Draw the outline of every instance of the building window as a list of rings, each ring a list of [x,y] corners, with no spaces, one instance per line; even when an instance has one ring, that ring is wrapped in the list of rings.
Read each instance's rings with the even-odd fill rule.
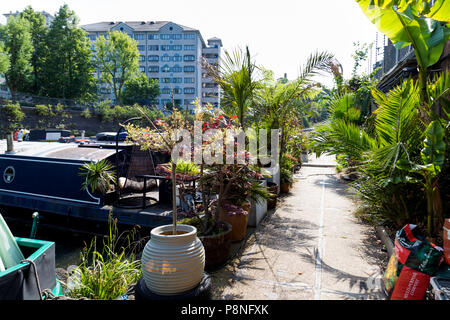
[[[195,61],[195,56],[193,55],[185,55],[184,57],[184,61]]]
[[[164,65],[161,69],[161,72],[171,72],[171,70],[169,69],[171,69],[168,65]]]
[[[195,83],[195,78],[191,77],[188,77],[184,78],[184,83]]]
[[[189,99],[185,99],[184,102],[185,105],[188,105],[193,104],[193,101]]]
[[[163,94],[170,94],[171,92],[170,88],[166,88],[168,87],[164,88],[161,90],[162,95]]]
[[[135,34],[134,37],[135,40],[145,40],[145,35],[143,34]]]
[[[195,72],[195,67],[193,66],[184,66],[184,72]]]
[[[180,62],[182,61],[182,57],[180,55],[176,54],[173,56],[173,61],[176,62]]]
[[[173,93],[176,94],[182,94],[182,90],[179,88],[177,87],[173,89]]]
[[[195,34],[184,34],[184,39],[195,39]]]
[[[206,58],[211,59],[216,59],[218,58],[218,54],[215,54],[210,53],[202,55]]]
[[[159,56],[157,55],[149,55],[148,57],[148,61],[159,61]]]
[[[177,78],[173,78],[172,81],[172,83],[182,83],[182,78],[178,77]]]
[[[145,45],[137,45],[138,50],[141,51],[145,51]]]
[[[88,35],[88,36],[91,41],[95,41],[96,39],[96,35]]]
[[[145,62],[146,58],[146,56],[145,55],[141,55],[140,58],[140,60],[138,61]]]
[[[180,66],[176,65],[172,68],[172,72],[182,72],[182,68]]]
[[[171,39],[171,35],[169,34],[161,34],[160,37],[161,40],[169,40]]]
[[[172,103],[172,100],[170,99],[161,99],[161,104],[164,105],[168,105]]]
[[[148,37],[149,40],[158,40],[159,38],[159,34],[149,34]]]
[[[140,66],[139,68],[142,73],[145,73],[145,66]]]
[[[184,93],[187,94],[195,94],[195,88],[192,88],[188,87],[190,88],[184,88]]]
[[[184,50],[191,51],[195,50],[195,46],[193,45],[184,45]]]
[[[148,72],[159,72],[159,66],[149,66],[148,68]]]
[[[164,83],[170,83],[171,81],[171,79],[169,78],[161,78],[161,81],[159,82]]]
[[[149,45],[148,48],[149,51],[157,51],[159,50],[159,46],[157,45]]]
[[[174,51],[181,51],[182,49],[182,45],[173,45],[171,49]]]
[[[173,39],[176,40],[181,40],[182,39],[182,35],[180,34],[173,34]]]
[[[166,54],[163,56],[161,56],[161,61],[165,62],[169,62],[171,61],[171,57]]]
[[[161,51],[169,51],[171,46],[169,45],[161,45],[160,47]]]

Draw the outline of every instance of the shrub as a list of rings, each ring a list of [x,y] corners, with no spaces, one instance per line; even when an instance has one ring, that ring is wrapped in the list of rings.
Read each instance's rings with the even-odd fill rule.
[[[116,219],[113,220],[110,214],[109,219],[109,233],[107,237],[103,239],[103,247],[101,251],[97,251],[97,237],[92,240],[89,248],[85,248],[82,253],[82,262],[75,271],[74,276],[71,277],[65,292],[66,295],[73,298],[80,298],[84,297],[89,299],[108,300],[113,300],[126,293],[130,285],[137,282],[142,277],[141,263],[135,254],[140,251],[142,247],[144,238],[140,241],[135,241],[136,230],[130,231],[119,236]],[[124,241],[126,245],[118,247]]]

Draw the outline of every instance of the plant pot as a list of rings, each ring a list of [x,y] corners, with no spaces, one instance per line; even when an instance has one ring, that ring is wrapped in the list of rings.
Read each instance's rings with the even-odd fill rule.
[[[280,187],[280,191],[283,193],[288,193],[291,186],[291,184],[289,183],[281,183]]]
[[[249,201],[248,201],[241,206],[248,214],[239,214],[229,215],[224,208],[220,208],[219,212],[219,216],[222,221],[226,221],[232,226],[231,237],[231,242],[237,242],[242,241],[245,237],[247,229],[247,224],[251,205]]]
[[[221,221],[222,224],[227,227],[227,230],[222,233],[216,235],[204,236],[199,236],[199,238],[202,242],[205,250],[205,269],[213,269],[222,265],[230,258],[231,252],[231,236],[232,226],[227,222]]]
[[[276,183],[272,182],[268,182],[267,185],[269,192],[273,194],[273,195],[267,202],[267,206],[268,210],[274,209],[276,206],[277,200],[278,186]]]
[[[197,236],[197,229],[193,226],[181,224],[177,226],[177,231],[181,234],[172,235],[172,225],[166,225],[152,229],[151,234],[151,238],[144,248],[141,259],[142,263],[144,281],[148,289],[157,294],[167,296],[179,294],[190,290],[194,288],[200,283],[203,273],[205,265],[205,250],[203,244]]]
[[[233,242],[237,242],[242,241],[245,237],[247,229],[248,215],[248,214],[244,215],[232,215],[224,217],[223,220],[231,224],[232,228],[231,237],[231,241]]]

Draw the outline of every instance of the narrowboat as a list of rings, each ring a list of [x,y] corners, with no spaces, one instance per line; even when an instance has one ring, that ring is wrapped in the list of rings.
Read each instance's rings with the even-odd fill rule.
[[[147,227],[151,228],[172,222],[172,214],[169,206],[158,202],[159,192],[154,190],[153,194],[147,195],[147,187],[152,183],[151,187],[157,187],[159,183],[156,179],[147,183],[146,190],[142,192],[142,182],[135,178],[141,175],[154,174],[155,158],[151,151],[141,151],[139,147],[126,143],[100,142],[87,144],[26,141],[14,143],[14,153],[6,153],[6,141],[0,141],[0,206],[5,217],[9,219],[19,218],[20,212],[24,210],[24,216],[29,217],[30,212],[39,211],[43,224],[53,218],[58,225],[64,224],[66,228],[76,225],[82,229],[108,222],[109,214],[116,218],[118,225]],[[104,194],[97,194],[81,189],[84,177],[80,175],[80,169],[86,162],[95,162],[107,159],[115,166],[118,177],[141,186],[138,190],[128,190],[115,184],[116,189]],[[134,205],[122,205],[128,202]]]

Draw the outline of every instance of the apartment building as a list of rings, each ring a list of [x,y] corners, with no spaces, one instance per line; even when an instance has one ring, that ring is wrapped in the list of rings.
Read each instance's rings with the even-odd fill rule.
[[[49,13],[45,11],[41,11],[40,13],[44,16],[46,23],[47,26],[50,26],[51,22],[54,20],[54,16]],[[17,17],[20,13],[21,12],[17,11],[14,13],[11,11],[8,13],[4,14],[4,15],[7,19],[11,16]]]
[[[168,21],[128,21],[126,22],[101,22],[81,26],[88,34],[89,38],[92,42],[92,49],[95,50],[95,41],[101,35],[106,36],[108,32],[117,31],[124,32],[137,41],[140,54],[139,70],[149,77],[159,81],[161,93],[157,100],[159,108],[172,103],[172,94],[175,105],[185,109],[186,107],[193,111],[193,102],[196,98],[200,98],[202,103],[210,103],[216,106],[220,106],[220,90],[216,83],[208,77],[202,67],[203,56],[210,64],[218,64],[222,46],[221,40],[217,38],[212,38],[205,42],[199,30],[181,25]],[[110,98],[114,103],[114,97],[109,88],[104,84],[99,90],[103,98]]]

